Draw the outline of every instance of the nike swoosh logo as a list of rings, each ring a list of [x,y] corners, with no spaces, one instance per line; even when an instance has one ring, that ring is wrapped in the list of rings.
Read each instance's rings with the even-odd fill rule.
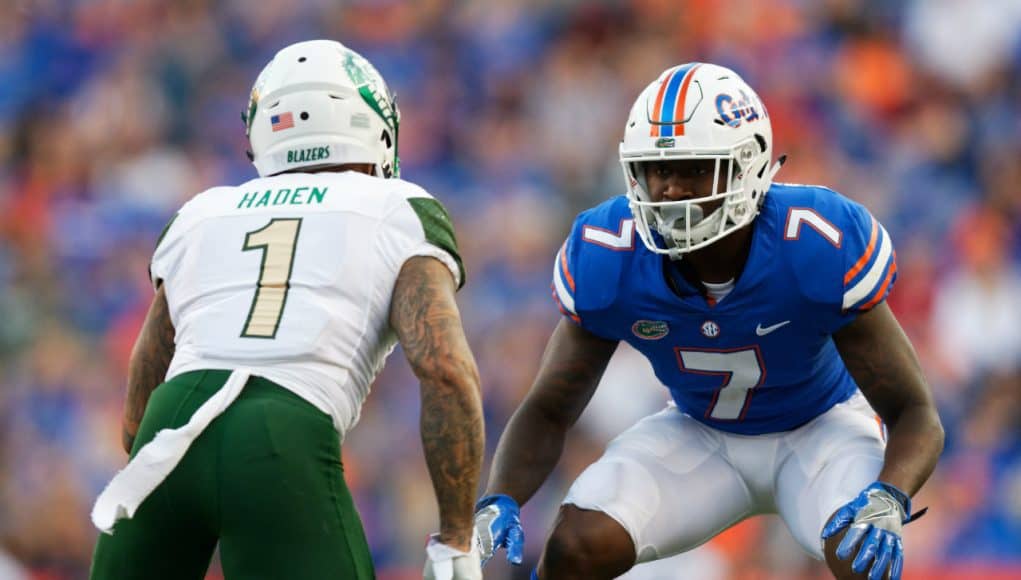
[[[761,323],[757,325],[756,330],[756,334],[759,336],[764,336],[790,323],[792,320],[787,320],[776,324],[765,327],[762,326]]]

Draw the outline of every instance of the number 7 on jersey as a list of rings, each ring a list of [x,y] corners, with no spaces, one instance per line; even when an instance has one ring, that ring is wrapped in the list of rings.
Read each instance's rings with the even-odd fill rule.
[[[724,377],[722,382],[713,395],[712,401],[705,414],[706,418],[725,421],[739,421],[743,419],[755,389],[763,383],[765,372],[758,347],[718,351],[708,351],[676,349],[682,372],[707,375],[720,375]]]
[[[264,227],[247,233],[242,251],[259,250],[263,252],[255,295],[241,336],[255,338],[275,338],[289,290],[297,239],[299,234],[302,219],[298,218],[279,219],[273,219]]]

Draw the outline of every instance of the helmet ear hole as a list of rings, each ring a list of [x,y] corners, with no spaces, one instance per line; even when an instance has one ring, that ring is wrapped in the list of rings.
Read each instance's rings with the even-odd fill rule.
[[[387,148],[391,147],[392,146],[392,142],[390,136],[388,132],[384,130],[384,131],[381,132],[381,138],[380,138],[385,144]]]

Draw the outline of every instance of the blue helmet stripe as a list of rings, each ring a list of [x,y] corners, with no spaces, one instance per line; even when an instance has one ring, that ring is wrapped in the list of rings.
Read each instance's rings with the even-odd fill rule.
[[[680,88],[684,79],[694,66],[695,62],[682,66],[677,69],[669,80],[667,89],[663,100],[659,122],[663,124],[661,128],[661,136],[674,136],[673,125],[675,121],[674,116],[674,112],[677,107],[677,100],[680,92]],[[683,111],[679,111],[680,115],[683,115]]]

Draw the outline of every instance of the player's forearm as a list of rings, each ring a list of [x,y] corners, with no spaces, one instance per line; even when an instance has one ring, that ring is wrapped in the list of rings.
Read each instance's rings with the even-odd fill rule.
[[[500,493],[511,496],[520,504],[524,504],[542,484],[555,467],[562,453],[567,432],[576,422],[591,398],[617,346],[617,342],[600,338],[565,320],[561,320],[548,342],[535,382],[529,394],[512,417],[498,445],[487,490],[487,494]]]
[[[834,340],[848,370],[871,405],[888,428],[888,441],[884,464],[879,479],[913,495],[922,485],[932,472],[943,446],[943,431],[931,391],[926,381],[913,348],[885,301],[834,334]]]
[[[465,363],[467,367],[461,377],[471,377],[443,381],[425,380],[422,385],[422,405],[420,429],[425,457],[436,495],[440,519],[440,541],[455,548],[468,550],[470,546],[474,501],[478,486],[484,450],[483,416],[477,376],[473,364]]]
[[[478,370],[464,334],[454,295],[454,281],[446,267],[440,261],[430,257],[413,257],[404,264],[394,289],[390,319],[409,363],[421,383],[422,403],[420,427],[425,457],[437,497],[440,519],[440,542],[465,551],[470,547],[474,501],[484,450],[484,433]]]
[[[894,424],[888,424],[888,441],[883,468],[879,476],[879,480],[893,485],[913,496],[921,487],[931,474],[943,449],[944,432],[935,408],[929,405],[916,405],[904,409]]]
[[[521,505],[527,502],[541,486],[556,466],[562,454],[566,437],[567,428],[559,422],[549,420],[533,405],[526,402],[513,415],[500,439],[493,461],[486,494],[504,494],[513,498]]]
[[[129,454],[151,394],[164,380],[175,351],[175,331],[170,319],[168,307],[164,291],[161,287],[154,299],[130,357],[128,371],[128,385],[122,422],[122,444]]]
[[[403,266],[394,288],[390,318],[409,363],[421,383],[422,401],[420,428],[425,457],[437,498],[440,518],[440,542],[467,551],[470,546],[474,502],[484,450],[484,433],[478,370],[464,334],[454,295],[454,281],[446,267],[438,259],[420,256],[409,259]]]

